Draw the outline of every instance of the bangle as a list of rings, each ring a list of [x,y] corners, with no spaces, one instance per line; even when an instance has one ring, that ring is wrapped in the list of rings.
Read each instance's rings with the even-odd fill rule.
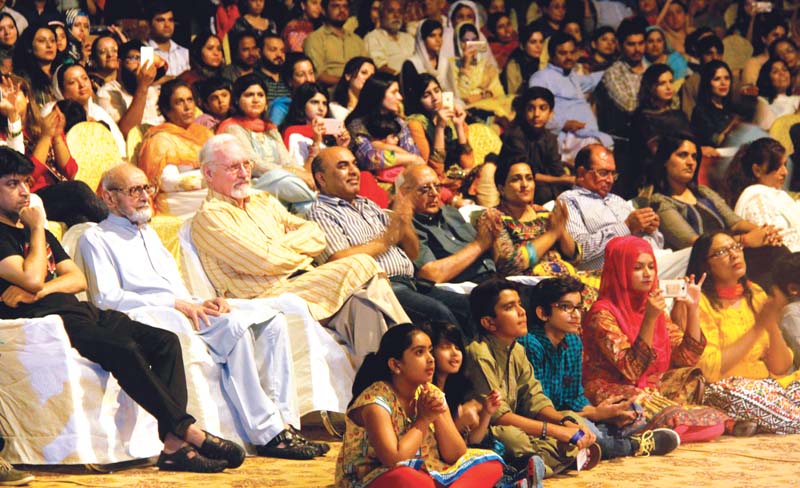
[[[543,422],[542,425],[542,429],[540,434],[539,437],[540,440],[546,440],[547,436],[547,422]]]
[[[570,439],[569,442],[570,444],[577,445],[577,444],[581,438],[582,439],[585,435],[585,434],[582,430],[578,430]]]
[[[562,417],[559,422],[560,425],[564,426],[566,422],[571,422],[577,425],[580,423],[573,417],[569,415],[565,415],[567,416]]]

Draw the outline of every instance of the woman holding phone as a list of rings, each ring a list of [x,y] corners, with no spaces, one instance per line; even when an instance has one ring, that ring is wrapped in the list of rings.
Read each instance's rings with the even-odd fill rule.
[[[292,98],[288,113],[281,127],[284,143],[288,149],[292,164],[298,167],[302,167],[310,174],[311,162],[323,148],[334,145],[343,147],[347,147],[350,142],[350,136],[342,121],[330,117],[327,93],[322,87],[315,83],[304,83],[297,88]]]

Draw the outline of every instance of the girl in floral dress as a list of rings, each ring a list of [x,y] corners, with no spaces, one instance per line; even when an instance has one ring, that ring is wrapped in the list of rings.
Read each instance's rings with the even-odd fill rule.
[[[431,383],[435,370],[430,337],[415,325],[403,324],[391,328],[383,335],[378,352],[368,354],[357,374],[353,388],[353,399],[348,407],[344,440],[337,462],[335,484],[337,488],[431,487],[449,486],[459,488],[493,486],[502,475],[502,461],[494,452],[468,449],[450,414],[443,393]]]

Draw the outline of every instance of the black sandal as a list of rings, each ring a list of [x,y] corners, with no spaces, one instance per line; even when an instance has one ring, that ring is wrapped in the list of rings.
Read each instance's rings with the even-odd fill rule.
[[[159,469],[163,471],[195,472],[200,473],[215,473],[222,472],[227,466],[227,462],[223,460],[208,459],[200,454],[190,445],[186,445],[172,454],[168,454],[162,451],[156,464]],[[189,455],[194,452],[194,456]]]
[[[288,429],[292,434],[296,438],[301,442],[311,446],[315,448],[318,456],[324,456],[330,450],[330,446],[327,443],[311,441],[303,436],[301,434],[298,430],[291,426],[289,426]]]
[[[237,468],[243,463],[246,456],[245,450],[239,445],[229,440],[223,439],[204,431],[206,437],[202,445],[196,449],[201,455],[211,459],[227,461],[227,468]]]
[[[285,429],[267,444],[262,446],[256,446],[257,455],[262,456],[298,460],[310,460],[317,456],[318,450],[312,446],[295,436],[287,429]]]

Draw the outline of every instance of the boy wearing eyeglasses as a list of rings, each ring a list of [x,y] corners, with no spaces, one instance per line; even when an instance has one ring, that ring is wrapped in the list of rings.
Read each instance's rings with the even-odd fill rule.
[[[570,276],[542,280],[534,288],[531,294],[533,302],[531,308],[534,326],[527,334],[516,340],[522,345],[546,396],[552,401],[556,410],[572,410],[585,419],[588,427],[593,431],[602,450],[603,459],[627,456],[663,455],[677,448],[680,443],[678,434],[670,429],[657,429],[626,436],[621,434],[623,428],[635,422],[638,416],[633,406],[634,399],[627,399],[622,396],[608,398],[597,406],[592,405],[584,394],[582,383],[582,362],[583,346],[580,334],[583,306],[581,293],[585,287],[581,281]]]

